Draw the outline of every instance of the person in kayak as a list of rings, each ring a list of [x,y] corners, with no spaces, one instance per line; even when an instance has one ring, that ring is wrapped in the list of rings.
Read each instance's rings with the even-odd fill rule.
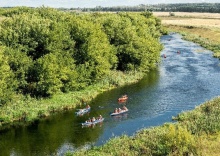
[[[126,111],[128,110],[126,106],[123,106],[122,109]]]
[[[102,119],[102,115],[99,115],[98,120],[101,120]]]
[[[128,98],[128,96],[126,94],[121,97],[123,98]]]
[[[87,122],[92,122],[92,119],[89,118]]]
[[[92,122],[95,122],[96,120],[94,116],[92,119]]]

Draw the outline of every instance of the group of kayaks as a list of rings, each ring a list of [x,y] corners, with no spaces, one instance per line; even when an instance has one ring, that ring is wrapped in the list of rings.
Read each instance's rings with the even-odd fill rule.
[[[83,123],[81,123],[83,127],[84,126],[89,126],[94,125],[98,123],[100,123],[104,121],[104,119],[100,114],[100,116],[96,118],[94,116],[91,120],[90,118]],[[80,109],[79,108],[77,112],[74,113],[78,116],[81,116],[85,114],[90,112],[91,108],[88,104],[86,107],[87,108]]]
[[[91,119],[86,120],[84,123],[81,123],[83,127],[84,126],[89,126],[94,125],[98,123],[102,123],[104,120],[104,119],[100,114],[100,116],[96,118],[94,117]],[[124,106],[121,108],[116,108],[113,113],[110,114],[111,116],[115,116],[128,112],[128,109]],[[77,116],[83,115],[89,112],[90,112],[91,108],[88,104],[86,107],[87,108],[80,109],[79,108],[77,112],[75,112]],[[118,102],[126,102],[126,101],[128,98],[128,96],[126,95],[121,96],[118,100]]]

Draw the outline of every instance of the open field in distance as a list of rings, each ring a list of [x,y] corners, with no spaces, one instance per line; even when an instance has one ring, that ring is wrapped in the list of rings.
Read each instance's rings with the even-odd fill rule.
[[[194,17],[201,18],[205,18],[214,19],[212,18],[216,19],[220,19],[220,13],[206,13],[190,12],[172,12],[176,15],[175,16],[183,17],[187,17],[185,18],[189,17],[193,18],[192,17],[196,18]],[[170,12],[153,12],[153,15],[158,16],[162,16],[160,17],[164,16],[162,17],[170,16]]]
[[[179,12],[173,12],[173,16],[171,16],[169,12],[153,12],[154,16],[159,17],[157,18],[161,19],[162,25],[163,25],[168,28],[169,32],[170,31],[178,32],[185,35],[185,39],[198,43],[202,46],[210,50],[214,51],[214,56],[220,58],[220,46],[219,48],[220,42],[220,14],[218,13],[199,13]]]
[[[162,24],[169,25],[177,25],[188,26],[203,27],[207,27],[220,28],[220,18],[219,20],[211,19],[195,19],[192,18],[188,19],[170,19],[162,20]]]
[[[174,12],[174,16],[170,16],[170,12],[153,12],[154,16],[155,16],[161,19],[162,24],[172,30],[174,30],[178,32],[185,32],[190,34],[194,34],[203,38],[209,39],[211,41],[215,43],[220,43],[220,14],[218,13],[199,13],[179,12]]]
[[[169,12],[154,12],[153,14],[162,20],[162,24],[165,25],[170,25],[187,26],[201,27],[210,28],[220,28],[220,14],[218,13],[196,13],[178,12],[174,12],[174,15],[176,16],[170,16]]]

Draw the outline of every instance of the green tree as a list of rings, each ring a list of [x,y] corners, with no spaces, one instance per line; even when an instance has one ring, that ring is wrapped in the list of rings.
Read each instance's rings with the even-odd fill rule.
[[[8,63],[8,57],[4,55],[4,52],[5,48],[1,46],[0,49],[0,105],[2,105],[8,102],[12,99],[14,94],[14,90],[16,87],[16,81],[14,81],[14,77],[13,73],[10,69],[10,67]]]
[[[101,29],[100,25],[92,23],[91,21],[85,19],[88,17],[81,17],[79,18],[72,18],[69,25],[70,25],[70,34],[72,38],[75,42],[75,49],[74,56],[79,74],[83,74],[83,77],[80,77],[79,81],[82,83],[86,83],[89,84],[93,81],[97,79],[100,79],[102,76],[107,74],[110,70],[111,69],[113,69],[117,61],[117,59],[115,55],[115,50],[110,44],[105,33]]]
[[[160,51],[162,48],[158,41],[160,34],[160,26],[159,28],[160,23],[150,14],[149,15],[137,13],[120,13],[116,14],[93,14],[94,20],[99,21],[103,26],[104,31],[107,35],[110,43],[113,45],[116,50],[116,55],[119,61],[118,62],[117,69],[123,71],[139,70],[145,72],[146,72],[155,67],[160,58]],[[101,20],[97,20],[98,17]],[[155,26],[158,25],[158,28]]]
[[[142,72],[146,72],[155,67],[160,58],[159,54],[162,47],[159,43],[159,38],[161,34],[161,22],[150,13],[120,13],[114,14],[104,13],[78,14],[59,11],[55,9],[45,7],[35,8],[24,8],[20,8],[10,9],[5,12],[5,16],[9,16],[0,24],[0,40],[1,44],[7,47],[5,52],[5,56],[9,57],[8,64],[14,73],[14,80],[20,84],[15,87],[16,92],[21,92],[35,96],[51,96],[59,92],[67,92],[81,89],[98,81],[109,74],[111,70],[129,71],[138,70]]]
[[[26,55],[27,54],[18,50],[20,49],[5,48],[5,55],[9,58],[8,61],[8,65],[9,65],[11,70],[13,71],[14,75],[14,81],[18,82],[16,89],[16,91],[25,93],[26,88],[28,81],[27,83],[27,78],[29,69],[32,64],[32,59]]]
[[[59,92],[65,92],[76,89],[78,84],[76,83],[77,73],[74,69],[75,69],[75,66],[73,60],[68,53],[62,54],[58,53],[54,54],[51,53],[44,56],[37,60],[33,68],[32,67],[32,71],[36,73],[37,77],[36,82],[32,82],[36,88],[36,91],[37,95],[44,96],[51,96]]]

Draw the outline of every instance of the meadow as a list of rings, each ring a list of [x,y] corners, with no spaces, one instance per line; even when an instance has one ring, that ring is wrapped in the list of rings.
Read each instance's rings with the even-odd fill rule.
[[[220,58],[220,14],[218,13],[195,13],[177,12],[173,13],[165,12],[155,12],[152,14],[162,20],[161,21],[162,25],[164,25],[171,33],[171,31],[178,32],[182,34],[184,39],[192,41],[199,44],[204,47],[208,49],[214,51],[213,56],[216,57]]]
[[[174,13],[176,17],[184,17],[193,18],[197,18],[212,19],[220,19],[220,13],[206,13],[190,12],[172,12]],[[168,17],[170,16],[170,12],[153,12],[153,15],[159,17]]]

